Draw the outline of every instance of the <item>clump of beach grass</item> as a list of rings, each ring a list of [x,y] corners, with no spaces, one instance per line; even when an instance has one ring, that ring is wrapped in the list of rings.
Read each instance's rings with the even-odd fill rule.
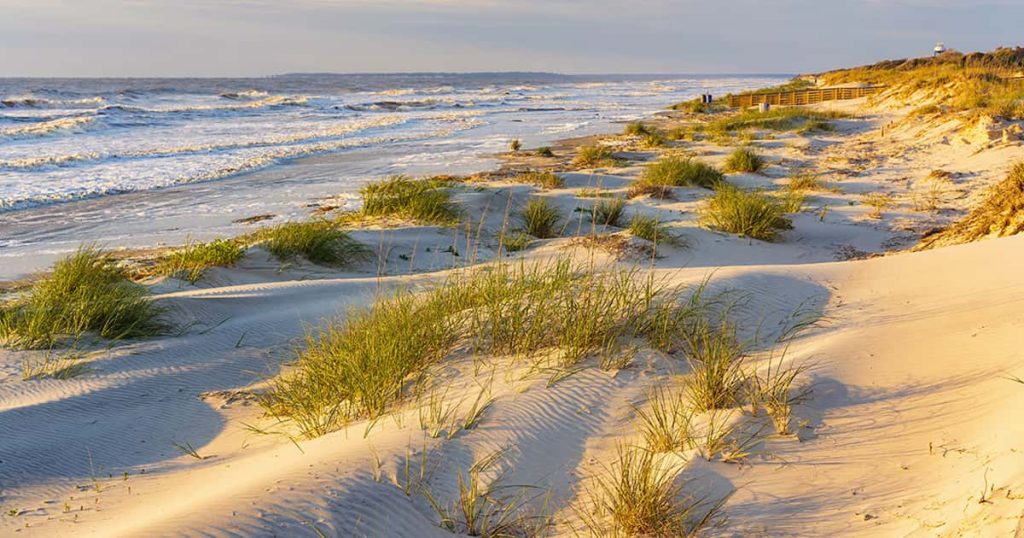
[[[882,217],[883,211],[893,204],[893,200],[889,195],[881,193],[871,193],[862,197],[861,202],[866,205],[872,208],[868,215],[869,218],[875,219],[879,219]]]
[[[430,179],[415,179],[405,176],[393,176],[386,179],[368,184],[360,189],[363,200],[362,215],[372,217],[395,217],[420,222],[445,225],[450,225],[458,221],[460,211],[452,200],[449,181]]]
[[[682,244],[681,240],[670,233],[665,225],[661,223],[658,217],[635,214],[630,219],[628,225],[628,229],[631,235],[651,242],[655,244],[673,244],[678,246]]]
[[[302,222],[287,222],[265,228],[253,234],[252,241],[264,247],[275,257],[282,261],[292,261],[302,257],[315,264],[343,266],[364,259],[368,252],[366,247],[352,238],[333,223],[325,220],[315,220]]]
[[[664,137],[660,133],[654,132],[644,136],[641,141],[643,147],[648,148],[657,148],[665,145],[666,141]]]
[[[767,161],[760,155],[750,148],[737,148],[729,156],[725,164],[725,170],[729,172],[742,172],[755,173],[760,171],[767,165]]]
[[[771,241],[777,238],[779,230],[791,229],[792,224],[784,215],[786,208],[774,197],[761,191],[746,191],[735,186],[723,183],[716,188],[714,196],[708,199],[701,211],[700,222],[709,228],[760,240]]]
[[[518,152],[521,148],[522,144],[521,140],[517,139],[514,139],[509,142],[509,147],[510,151],[514,152]]]
[[[593,536],[692,536],[715,521],[722,502],[709,505],[685,492],[685,482],[677,481],[677,474],[682,470],[677,466],[665,465],[660,455],[638,447],[619,446],[616,460],[606,472],[593,478],[594,486],[588,491],[589,505],[577,508],[577,512]]]
[[[528,234],[520,231],[502,234],[500,238],[500,243],[503,250],[510,253],[525,250],[535,238]]]
[[[722,181],[724,177],[721,171],[703,161],[690,157],[683,157],[670,155],[660,159],[654,163],[647,165],[638,181],[639,185],[649,185],[673,187],[680,186],[691,186],[711,188]]]
[[[543,146],[536,149],[536,155],[541,157],[550,158],[555,156],[553,152],[551,147],[547,146]]]
[[[184,279],[194,284],[204,276],[208,269],[215,267],[226,267],[234,265],[241,259],[245,252],[245,246],[241,241],[218,239],[213,241],[202,243],[191,243],[181,248],[173,250],[160,256],[155,267],[155,272],[162,275]]]
[[[650,391],[647,406],[634,408],[640,423],[639,427],[646,449],[655,452],[671,452],[685,450],[693,447],[693,424],[694,412],[688,401],[684,391],[659,387]]]
[[[1024,162],[1018,162],[1012,166],[1006,177],[991,188],[983,202],[976,207],[967,215],[943,230],[925,237],[914,249],[919,250],[945,245],[958,244],[990,238],[1010,236],[1024,232]]]
[[[598,199],[593,206],[591,213],[593,222],[600,225],[613,226],[618,227],[623,216],[626,202],[623,198],[612,198]]]
[[[642,137],[656,132],[654,129],[640,121],[634,121],[626,124],[624,130],[624,134],[631,136],[635,136]]]
[[[545,198],[532,198],[518,211],[518,216],[523,226],[524,231],[530,235],[539,239],[544,239],[558,236],[558,226],[562,220],[561,211],[557,206]]]
[[[563,178],[555,173],[543,171],[531,171],[519,174],[514,177],[514,181],[538,186],[544,189],[551,189],[562,188],[565,184]]]
[[[602,145],[590,145],[588,146],[582,146],[577,149],[577,155],[573,161],[574,166],[580,168],[608,166],[613,166],[619,162],[614,158],[613,153],[609,147]]]
[[[791,174],[786,186],[791,191],[824,191],[826,187],[819,177],[811,170],[802,168],[796,170]]]
[[[273,381],[262,403],[271,415],[295,422],[304,435],[315,437],[338,428],[356,418],[378,418],[403,399],[425,371],[458,349],[534,362],[537,369],[553,371],[552,382],[574,371],[583,360],[620,348],[634,336],[653,333],[647,318],[655,311],[684,312],[668,305],[680,303],[681,290],[664,286],[650,274],[640,273],[638,269],[622,270],[577,266],[566,260],[548,264],[499,264],[452,276],[444,285],[416,294],[406,290],[377,300],[370,308],[352,310],[345,319],[330,323],[311,333],[298,353],[295,367]]]
[[[748,110],[734,115],[726,116],[710,122],[707,126],[707,130],[713,132],[727,133],[759,128],[780,131],[798,130],[812,123],[820,129],[822,123],[829,120],[850,117],[847,114],[835,111],[819,111],[798,107],[775,107],[766,112],[762,112],[755,110]]]
[[[21,348],[49,348],[65,339],[77,340],[83,333],[92,332],[103,338],[114,340],[150,336],[161,333],[166,327],[158,319],[163,310],[152,302],[146,288],[131,281],[126,270],[118,266],[108,252],[92,246],[82,246],[74,253],[59,260],[48,275],[42,276],[21,296],[0,310],[0,339],[9,346]]]

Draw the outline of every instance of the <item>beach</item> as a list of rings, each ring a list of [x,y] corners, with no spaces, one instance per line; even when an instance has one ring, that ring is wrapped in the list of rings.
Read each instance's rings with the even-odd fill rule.
[[[26,375],[26,368],[63,351],[0,348],[0,534],[15,536],[480,536],[481,523],[497,536],[641,535],[623,522],[628,504],[614,494],[632,460],[651,463],[645,477],[671,491],[673,512],[686,515],[647,529],[650,535],[751,536],[1014,536],[1021,533],[1024,427],[1013,412],[1024,404],[1024,359],[1019,346],[1024,329],[1024,236],[1002,236],[997,230],[927,248],[922,244],[977,210],[1024,156],[1019,120],[921,111],[945,97],[892,84],[873,96],[758,112],[692,104],[701,92],[692,81],[630,101],[621,97],[645,81],[616,86],[607,99],[627,105],[587,107],[588,124],[557,130],[580,113],[550,121],[530,114],[451,137],[348,152],[315,153],[242,174],[0,211],[0,275],[11,298],[26,289],[23,279],[87,242],[111,249],[158,306],[171,329],[152,337],[84,341],[75,350],[76,375]],[[363,341],[368,362],[430,336],[430,330],[448,331],[376,401],[355,389],[321,413],[300,409],[285,380],[308,376],[319,345],[334,339],[337,365]],[[365,248],[348,264],[320,264],[300,255],[283,261],[259,229],[309,219],[328,221]],[[444,192],[446,214],[369,212],[367,184],[396,172],[425,178],[422,193]],[[173,246],[250,234],[237,263],[207,268],[195,281],[154,269]],[[728,199],[775,211],[765,228],[730,229]],[[699,379],[716,359],[724,361],[720,401],[709,402]],[[722,93],[783,83],[740,78],[715,81]],[[450,315],[450,319],[401,317],[402,305]],[[546,228],[523,213],[534,202],[554,217]],[[401,338],[373,332],[377,321],[394,322]],[[560,263],[578,278],[544,272]],[[576,103],[593,95],[573,85]]]

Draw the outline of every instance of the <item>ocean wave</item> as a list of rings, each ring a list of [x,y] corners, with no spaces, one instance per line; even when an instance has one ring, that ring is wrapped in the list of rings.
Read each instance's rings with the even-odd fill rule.
[[[393,115],[371,117],[336,126],[314,130],[305,133],[274,136],[250,141],[187,145],[139,150],[99,153],[92,152],[61,155],[38,156],[0,160],[0,169],[23,171],[115,159],[127,159],[156,158],[257,148],[293,145],[343,136],[368,130],[392,127],[408,122],[410,118]],[[454,119],[439,116],[433,119],[450,121]]]
[[[269,95],[267,92],[258,90],[245,90],[247,91],[235,92],[227,92],[219,94],[219,97],[234,100],[253,100],[267,97]]]
[[[67,131],[75,131],[95,121],[95,117],[89,116],[74,116],[29,124],[22,126],[7,128],[0,131],[0,138],[20,138],[50,135],[58,132]]]
[[[369,137],[321,142],[307,145],[279,147],[265,153],[249,157],[244,161],[193,174],[162,178],[143,184],[126,185],[109,182],[98,182],[91,184],[78,184],[78,190],[30,194],[19,196],[0,197],[0,213],[59,203],[77,201],[105,196],[164,188],[187,184],[217,180],[267,167],[287,160],[313,155],[401,142],[424,140],[447,136],[455,132],[471,128],[479,124],[479,120],[463,120],[453,125],[419,134]]]
[[[11,108],[71,108],[94,107],[98,106],[105,102],[104,98],[99,96],[86,98],[70,99],[51,99],[27,95],[29,96],[17,96],[0,99],[0,103],[6,107]]]

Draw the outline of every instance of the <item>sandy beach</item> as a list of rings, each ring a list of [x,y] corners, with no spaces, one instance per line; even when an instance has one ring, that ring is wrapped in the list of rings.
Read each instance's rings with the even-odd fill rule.
[[[784,127],[771,127],[756,110],[669,108],[623,132],[553,142],[547,157],[533,145],[494,154],[497,169],[442,183],[460,213],[453,225],[401,217],[371,218],[330,197],[302,198],[309,219],[330,219],[367,250],[359,260],[342,266],[279,260],[265,243],[249,243],[237,264],[211,268],[194,282],[150,270],[167,248],[118,251],[117,257],[148,290],[171,330],[151,338],[85,339],[75,350],[76,376],[26,375],[26,366],[67,351],[0,349],[0,534],[15,536],[441,536],[473,534],[464,509],[468,480],[483,489],[481,520],[504,523],[495,536],[630,535],[601,505],[612,496],[601,486],[624,465],[623,451],[649,454],[691,509],[684,527],[699,536],[1024,536],[1024,425],[1015,412],[1024,405],[1024,358],[1020,344],[1024,329],[1024,236],[951,238],[926,249],[922,242],[969,216],[1024,157],[1020,120],[922,108],[945,105],[948,95],[892,83],[873,96],[801,106]],[[706,409],[691,400],[685,438],[671,450],[656,450],[644,422],[661,396],[692,393],[700,363],[692,340],[660,347],[638,321],[611,351],[590,349],[569,364],[556,345],[541,345],[527,354],[495,353],[478,325],[467,324],[439,359],[399,380],[399,394],[373,418],[353,411],[315,433],[266,402],[279,380],[302,370],[302,355],[326,324],[342,325],[359,311],[411,290],[421,295],[489,267],[547,266],[560,261],[580,270],[623,271],[637,284],[649,278],[689,299],[695,291],[729,302],[728,324],[743,349],[734,357],[745,387],[780,369],[793,375],[778,409],[746,396]],[[640,191],[652,163],[674,158],[698,160],[726,173],[723,182],[788,205],[770,241],[709,226],[709,203],[720,191],[690,184]],[[515,253],[507,245],[522,226],[517,211],[540,198],[560,216],[550,238],[532,237]],[[622,200],[622,220],[600,222],[593,208],[603,200]],[[629,223],[638,216],[656,218],[660,239],[648,242]],[[763,161],[752,171],[737,171],[734,153],[746,147]],[[604,146],[611,154],[597,164],[580,162],[581,147]],[[547,187],[522,181],[523,173],[548,171],[558,177]],[[712,125],[748,115],[747,123],[716,131]],[[821,86],[861,74],[819,76]],[[12,301],[27,283],[4,283]],[[558,325],[558,310],[552,310],[544,324]],[[236,226],[255,232],[266,222]]]

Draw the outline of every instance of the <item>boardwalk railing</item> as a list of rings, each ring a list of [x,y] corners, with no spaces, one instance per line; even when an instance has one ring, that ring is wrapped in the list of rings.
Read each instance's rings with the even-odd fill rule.
[[[728,96],[728,103],[730,107],[748,107],[763,103],[774,105],[802,105],[823,102],[821,101],[856,99],[880,91],[885,86],[863,86],[855,87],[821,88],[774,92],[751,93]]]

